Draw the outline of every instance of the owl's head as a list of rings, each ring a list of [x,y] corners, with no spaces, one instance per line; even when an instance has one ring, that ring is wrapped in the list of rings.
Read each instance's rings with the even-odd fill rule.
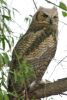
[[[41,28],[45,27],[45,28],[49,27],[52,28],[57,29],[58,25],[58,12],[56,8],[54,7],[50,9],[51,8],[48,8],[40,7],[33,17],[32,23],[33,22],[34,23],[36,28]]]

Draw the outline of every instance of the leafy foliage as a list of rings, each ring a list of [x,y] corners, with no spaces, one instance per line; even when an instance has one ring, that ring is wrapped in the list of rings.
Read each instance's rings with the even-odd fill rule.
[[[27,79],[29,79],[33,77],[37,77],[35,75],[35,71],[34,71],[32,66],[24,60],[23,59],[22,63],[18,63],[20,64],[19,69],[19,71],[14,70],[14,74],[13,72],[15,81],[15,82],[19,83],[17,82],[24,84],[25,84],[26,81],[27,83]]]
[[[0,0],[0,41],[1,49],[5,50],[6,44],[6,42],[11,50],[11,44],[9,38],[8,40],[7,32],[10,36],[11,35],[11,31],[12,32],[9,26],[8,25],[9,22],[12,21],[12,14],[13,14],[11,9],[9,7],[7,3],[6,4],[6,0]]]
[[[63,11],[62,10],[62,15],[65,17],[67,17],[67,13]]]
[[[65,4],[62,2],[60,2],[59,7],[64,10],[67,11],[67,7],[66,4]]]
[[[0,0],[0,75],[1,73],[0,80],[0,100],[9,100],[9,99],[6,93],[3,93],[2,89],[1,91],[1,86],[5,87],[6,90],[7,88],[5,84],[5,80],[4,76],[6,76],[6,75],[3,71],[2,69],[5,64],[8,64],[9,60],[8,51],[6,52],[7,46],[8,48],[9,52],[11,50],[11,46],[14,44],[14,40],[12,36],[11,35],[12,32],[8,23],[12,21],[13,12],[13,8],[12,10],[8,5],[6,0]],[[8,46],[5,45],[7,44]]]
[[[65,18],[67,15],[67,7],[65,3],[61,2],[60,2],[59,6],[63,11],[62,10],[62,14]]]
[[[0,90],[0,100],[9,100],[8,96],[6,95],[8,94],[3,94],[2,90],[1,92]]]
[[[0,69],[4,64],[8,64],[9,60],[8,54],[6,53],[1,53],[0,56]]]

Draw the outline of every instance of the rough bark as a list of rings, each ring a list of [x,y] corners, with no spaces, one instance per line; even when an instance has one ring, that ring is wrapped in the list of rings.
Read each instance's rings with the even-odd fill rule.
[[[47,84],[44,83],[36,85],[36,86],[29,90],[29,93],[30,99],[34,94],[35,98],[41,98],[48,97],[48,96],[61,94],[66,91],[67,91],[67,78],[62,78],[64,79],[60,79],[51,83],[47,83]]]

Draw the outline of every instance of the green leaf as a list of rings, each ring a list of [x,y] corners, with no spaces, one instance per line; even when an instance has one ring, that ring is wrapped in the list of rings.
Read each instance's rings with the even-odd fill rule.
[[[5,40],[6,39],[2,38],[1,39],[3,50],[5,50]]]
[[[3,57],[0,53],[0,70],[2,66],[3,68],[4,62],[3,61]]]
[[[6,37],[5,35],[5,39],[8,44],[10,49],[11,49],[11,45],[10,42]]]
[[[14,46],[14,39],[15,38],[11,37],[11,45]]]
[[[2,83],[2,85],[7,91],[8,88],[4,82],[5,82],[5,78]]]
[[[0,100],[3,100],[3,94],[1,90],[0,91]]]
[[[3,100],[9,100],[9,98],[7,94],[4,94],[4,96]]]
[[[62,15],[65,17],[67,17],[67,13],[63,11],[62,10]]]
[[[6,5],[7,7],[7,3],[3,0],[0,0],[0,3]]]
[[[14,79],[16,83],[17,81],[17,73],[14,69]]]
[[[4,22],[4,26],[8,33],[9,31],[9,33],[12,32],[8,25]]]
[[[8,64],[9,62],[9,58],[7,54],[8,53],[3,53],[3,56],[4,64]]]
[[[10,16],[2,15],[2,17],[9,21],[11,20],[11,17]]]
[[[67,8],[66,4],[65,4],[62,2],[60,2],[59,7],[62,9],[67,11]]]
[[[3,67],[4,64],[8,64],[9,62],[9,58],[7,54],[8,53],[4,53],[0,54],[0,68]]]
[[[3,50],[5,50],[5,44],[7,43],[9,47],[10,51],[11,50],[11,46],[10,39],[7,38],[5,34],[4,34],[0,36],[0,42],[2,45]],[[13,43],[13,40],[12,41]]]
[[[11,10],[7,7],[9,6],[3,6],[3,9],[6,11],[4,12],[8,12],[7,13],[11,18]]]

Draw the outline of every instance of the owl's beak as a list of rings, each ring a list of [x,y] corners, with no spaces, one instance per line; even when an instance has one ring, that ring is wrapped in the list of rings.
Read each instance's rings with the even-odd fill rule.
[[[53,24],[53,22],[51,18],[49,20],[50,25],[51,24]]]

